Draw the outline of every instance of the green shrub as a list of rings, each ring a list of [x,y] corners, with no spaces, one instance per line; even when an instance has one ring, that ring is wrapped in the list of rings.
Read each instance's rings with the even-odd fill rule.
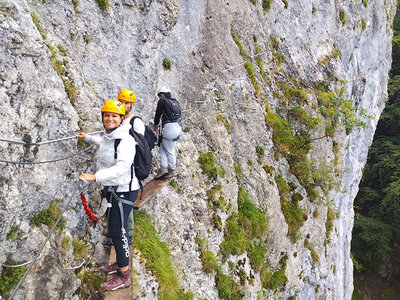
[[[220,247],[223,258],[226,259],[230,254],[237,255],[241,254],[247,251],[251,264],[255,269],[259,269],[262,264],[266,251],[266,247],[259,241],[264,240],[264,236],[268,228],[268,220],[264,212],[258,209],[250,199],[241,186],[240,185],[238,193],[238,213],[234,213],[226,220],[225,235],[225,240],[221,243]]]
[[[256,152],[259,157],[263,157],[265,154],[265,149],[262,147],[257,145],[256,148]]]
[[[234,168],[237,180],[239,181],[237,182],[240,182],[243,176],[243,171],[240,164],[236,161],[234,161]]]
[[[84,269],[77,274],[77,277],[82,281],[77,291],[77,294],[80,295],[80,299],[103,299],[104,295],[103,290],[100,285],[105,281],[105,276],[101,274],[97,271]]]
[[[179,281],[172,264],[170,251],[166,243],[162,241],[157,233],[154,223],[149,215],[142,211],[135,211],[135,222],[133,246],[140,251],[145,261],[146,266],[153,274],[156,277],[159,284],[159,299],[193,299],[193,294],[189,292],[184,292],[179,286]]]
[[[216,258],[213,252],[209,250],[201,250],[200,259],[201,259],[204,272],[208,273],[208,274],[216,272],[218,267],[218,263]]]
[[[368,6],[368,0],[362,0],[362,2],[365,8],[369,7]]]
[[[95,0],[95,1],[103,11],[108,9],[110,6],[109,0]]]
[[[87,246],[84,240],[73,239],[71,243],[73,248],[73,254],[75,258],[81,258],[85,257],[88,252],[87,247]]]
[[[272,0],[262,0],[262,7],[265,12],[268,12],[270,9],[272,5]]]
[[[335,217],[335,213],[331,207],[328,207],[326,223],[326,239],[329,240],[331,231],[332,231],[333,227],[334,224],[333,224]]]
[[[23,276],[26,270],[26,266],[21,266],[23,267],[11,268],[3,267],[2,272],[0,278],[0,295],[5,297],[12,289],[16,286]]]
[[[310,250],[311,254],[311,256],[314,262],[319,263],[319,257],[318,253],[317,253],[312,245],[309,241],[307,237],[304,242],[305,247],[309,250]]]
[[[62,210],[58,208],[55,202],[52,202],[49,206],[49,207],[38,213],[30,217],[30,220],[33,225],[38,226],[41,224],[44,224],[50,228],[52,228],[59,217]],[[65,224],[66,220],[62,216],[56,227],[55,228],[61,231],[65,228]]]
[[[218,292],[218,295],[220,299],[228,300],[232,299],[233,300],[238,300],[243,298],[244,297],[244,293],[240,290],[240,286],[228,275],[223,274],[219,271],[216,276],[216,284]]]
[[[6,240],[13,240],[16,236],[18,232],[18,227],[16,226],[12,226],[10,229],[10,230],[7,235]]]
[[[218,122],[219,121],[222,122],[226,130],[229,135],[232,133],[232,124],[231,124],[223,117],[222,117],[218,112],[216,117]]]
[[[169,70],[167,71],[171,70],[172,66],[172,61],[168,58],[164,58],[162,64],[162,65],[164,69],[165,70]]]
[[[47,36],[47,34],[42,25],[42,21],[38,15],[36,13],[32,12],[31,14],[32,20],[34,24],[39,32],[43,39],[44,40],[46,40]]]
[[[286,197],[290,192],[290,187],[286,182],[282,175],[280,174],[275,177],[275,180],[281,197]]]
[[[339,18],[342,24],[342,25],[346,25],[347,24],[347,20],[346,13],[343,9],[340,9],[339,12]]]
[[[199,155],[198,161],[202,169],[203,173],[203,174],[207,175],[210,180],[216,181],[218,177],[224,177],[225,175],[225,169],[224,169],[216,164],[216,158],[214,153],[212,152],[208,152]]]
[[[281,260],[280,262],[281,266],[281,269],[273,273],[269,271],[269,267],[266,263],[261,270],[260,275],[260,277],[263,288],[268,289],[275,290],[285,285],[286,284],[288,280],[285,273],[286,271],[288,255],[284,255]]]
[[[304,224],[307,218],[303,209],[298,205],[298,201],[288,201],[281,197],[281,204],[286,223],[288,224],[288,235],[293,244],[299,239],[299,230]]]

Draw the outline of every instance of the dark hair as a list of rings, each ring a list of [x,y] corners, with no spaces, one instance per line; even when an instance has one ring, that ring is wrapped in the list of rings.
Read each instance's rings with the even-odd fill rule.
[[[168,92],[164,94],[166,95],[165,96],[169,98],[171,98],[171,94],[172,93]]]

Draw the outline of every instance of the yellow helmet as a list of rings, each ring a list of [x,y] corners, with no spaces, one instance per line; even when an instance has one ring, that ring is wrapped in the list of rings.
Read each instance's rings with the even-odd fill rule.
[[[132,91],[128,89],[123,89],[119,92],[118,97],[118,99],[130,102],[135,103],[135,93]]]
[[[121,115],[125,115],[125,108],[123,104],[120,101],[116,100],[109,100],[105,102],[101,110],[102,114],[104,112],[110,112],[117,113]]]

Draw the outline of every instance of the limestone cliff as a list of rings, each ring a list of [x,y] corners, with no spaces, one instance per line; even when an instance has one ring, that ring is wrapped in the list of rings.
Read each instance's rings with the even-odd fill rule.
[[[387,76],[391,61],[391,27],[396,1],[270,0],[237,0],[215,1],[190,0],[46,1],[0,0],[0,78],[1,120],[0,137],[27,142],[38,142],[76,135],[77,130],[94,131],[101,129],[99,109],[104,101],[115,97],[120,89],[129,88],[136,92],[135,112],[148,122],[154,117],[156,89],[163,84],[169,86],[184,108],[182,122],[185,131],[178,143],[178,177],[144,208],[154,218],[160,238],[168,244],[180,287],[193,293],[195,299],[258,299],[267,299],[274,296],[301,299],[350,299],[353,287],[350,242],[353,219],[352,205],[375,128],[386,99]],[[22,165],[1,162],[0,192],[0,264],[30,261],[50,230],[46,225],[36,226],[31,219],[54,203],[62,208],[69,204],[64,214],[65,228],[52,237],[16,295],[17,299],[79,299],[76,291],[83,280],[66,268],[74,259],[73,249],[62,244],[83,240],[86,244],[86,269],[105,262],[107,251],[103,225],[91,226],[79,202],[78,189],[95,194],[95,190],[77,186],[77,176],[88,166],[93,172],[92,149],[86,151],[74,138],[57,143],[42,145],[18,145],[0,142],[1,160],[38,162],[76,155],[54,163]],[[137,251],[134,258],[137,274],[137,299],[156,299],[159,294],[156,276],[149,271]],[[204,252],[217,257],[217,268],[205,271]]]

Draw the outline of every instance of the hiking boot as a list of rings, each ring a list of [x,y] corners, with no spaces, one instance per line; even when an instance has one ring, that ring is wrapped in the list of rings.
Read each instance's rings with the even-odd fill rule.
[[[176,170],[169,170],[167,174],[166,173],[165,178],[169,178],[174,177],[177,175]]]
[[[102,273],[108,275],[108,274],[112,274],[116,273],[119,269],[119,268],[116,262],[112,264],[107,266],[100,267],[99,270]]]
[[[164,177],[167,173],[168,175],[168,170],[163,168],[160,168],[158,172],[157,173],[154,178],[156,179],[160,179]]]
[[[127,270],[124,274],[118,270],[117,273],[113,278],[108,281],[101,284],[102,289],[105,291],[113,291],[122,288],[126,288],[130,286],[132,282],[131,281],[131,271]]]

